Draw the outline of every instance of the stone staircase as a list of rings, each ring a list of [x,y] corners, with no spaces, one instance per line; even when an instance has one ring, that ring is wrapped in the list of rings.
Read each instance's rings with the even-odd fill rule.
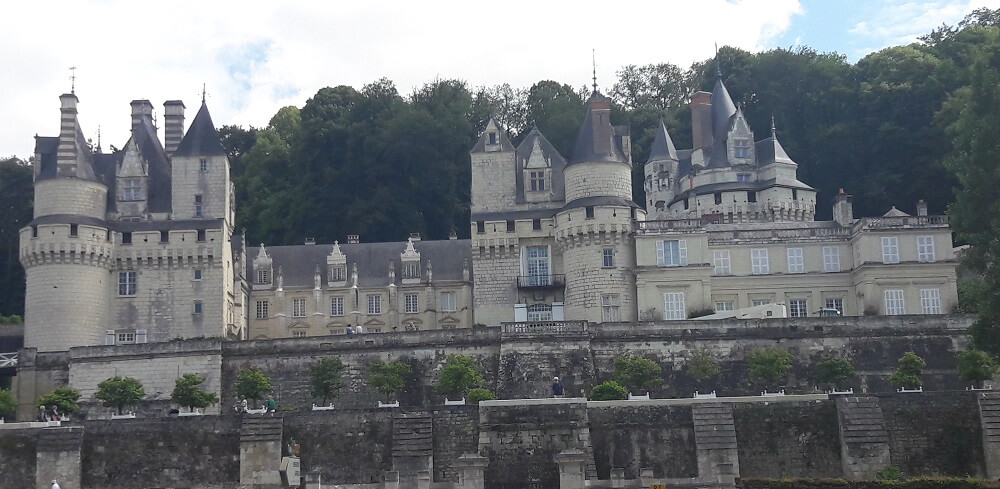
[[[987,478],[994,479],[1000,477],[1000,392],[982,392],[977,396],[979,407],[987,474]]]
[[[877,396],[846,396],[836,398],[839,421],[842,459],[846,478],[859,479],[874,477],[876,472],[891,464],[888,435],[882,411]]]
[[[283,420],[281,416],[265,417],[248,416],[243,418],[240,430],[240,437],[241,441],[281,441],[283,434]]]
[[[429,412],[420,413],[402,413],[394,415],[392,426],[392,454],[394,471],[398,473],[400,489],[409,489],[418,487],[418,478],[422,475],[426,476],[433,473],[433,420]]]
[[[727,485],[731,485],[734,478],[739,476],[739,462],[737,448],[736,432],[731,405],[726,403],[706,403],[692,405],[692,413],[698,462],[698,472],[699,478],[719,478],[726,479]]]

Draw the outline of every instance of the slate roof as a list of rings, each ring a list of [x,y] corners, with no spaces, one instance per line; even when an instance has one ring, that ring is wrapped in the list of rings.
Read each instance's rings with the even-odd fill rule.
[[[212,156],[225,155],[226,153],[218,133],[212,121],[207,106],[204,101],[173,155],[174,157],[183,156]]]
[[[170,163],[156,133],[156,128],[152,126],[151,121],[144,121],[133,128],[132,137],[135,141],[142,158],[148,165],[147,171],[149,179],[148,198],[148,212],[170,212],[172,207],[171,186],[171,170]]]
[[[668,160],[679,161],[677,151],[664,123],[661,119],[657,128],[657,133],[652,144],[649,157],[647,163],[660,160]]]
[[[627,162],[628,160],[622,151],[616,136],[615,128],[611,126],[609,117],[596,117],[594,113],[598,111],[610,110],[610,99],[595,91],[587,101],[585,116],[577,138],[572,157],[568,164],[569,165],[585,162],[607,161],[612,162]]]
[[[333,248],[333,244],[264,246],[272,261],[273,272],[276,278],[281,267],[284,287],[314,287],[314,270],[319,266],[322,286],[327,286],[327,257]],[[402,273],[400,254],[406,249],[406,242],[390,242],[386,243],[373,243],[339,244],[341,251],[347,258],[348,286],[354,264],[358,265],[359,287],[389,286],[389,262],[395,262],[396,284],[401,285]],[[470,271],[470,282],[472,278],[471,240],[435,240],[414,242],[414,247],[420,254],[422,280],[426,280],[426,268],[428,260],[432,262],[434,282],[445,281],[461,281],[463,262],[467,261]],[[257,256],[260,247],[247,247],[247,276],[252,278],[253,257]]]
[[[507,135],[505,130],[492,116],[487,123],[488,128],[490,123],[496,126],[499,137],[500,151],[514,151],[514,148]],[[488,131],[484,130],[476,144],[470,152],[473,153],[485,152],[485,147],[488,140]]]
[[[516,149],[517,178],[515,183],[516,187],[516,203],[525,203],[524,174],[525,166],[537,140],[541,151],[549,163],[551,172],[550,176],[551,188],[554,200],[561,201],[565,199],[565,192],[563,171],[567,163],[565,159],[537,128],[533,128]]]
[[[732,119],[737,113],[736,108],[720,76],[716,83],[712,95],[711,115],[713,135],[712,155],[709,161],[709,168],[717,168],[729,166],[726,147],[726,142]]]
[[[42,137],[36,136],[35,141],[35,152],[39,157],[39,172],[35,180],[39,180],[56,177],[57,168],[57,153],[59,137]]]
[[[755,150],[758,166],[763,166],[772,163],[779,163],[796,164],[787,154],[775,136],[771,137],[755,143]]]

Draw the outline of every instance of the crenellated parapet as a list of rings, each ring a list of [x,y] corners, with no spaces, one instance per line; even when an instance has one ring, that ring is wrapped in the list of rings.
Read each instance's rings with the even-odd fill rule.
[[[51,225],[28,227],[21,231],[20,261],[25,268],[51,264],[78,264],[110,269],[115,257],[114,244],[104,239],[107,229],[88,226],[84,226],[65,224],[51,224]],[[72,236],[71,229],[75,229],[77,236]]]

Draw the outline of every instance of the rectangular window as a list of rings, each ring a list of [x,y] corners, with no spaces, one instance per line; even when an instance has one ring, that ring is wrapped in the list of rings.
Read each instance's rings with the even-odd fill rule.
[[[790,317],[807,317],[807,301],[804,299],[789,299],[789,313]]]
[[[921,289],[920,292],[922,311],[923,314],[942,314],[941,302],[939,289]]]
[[[527,307],[527,317],[528,321],[552,321],[552,306],[549,304],[533,304]]]
[[[935,262],[935,248],[933,236],[918,236],[917,240],[918,262]]]
[[[203,305],[202,301],[194,301],[193,313],[197,315],[199,315],[203,313]]]
[[[201,281],[202,279],[202,269],[194,269],[193,272],[193,280],[197,281]]]
[[[664,293],[664,320],[682,320],[687,318],[684,293],[678,292]]]
[[[331,316],[344,316],[344,297],[331,297]]]
[[[742,183],[747,183],[751,182],[751,175],[749,174],[737,174],[737,182]]]
[[[757,201],[757,195],[756,191],[747,191],[747,199],[748,203],[756,203]]]
[[[403,264],[403,278],[410,279],[420,278],[419,271],[419,263],[415,262],[408,262]]]
[[[496,133],[494,132],[490,132],[489,135],[489,144],[492,145],[496,145],[497,143]]]
[[[477,233],[480,234],[484,234],[485,232],[485,225],[484,221],[477,221],[476,223],[477,229]]]
[[[381,308],[381,295],[367,295],[368,315],[378,315],[382,313]]]
[[[116,333],[116,344],[136,344],[136,335],[135,331],[120,331]]]
[[[731,256],[729,250],[714,250],[713,253],[714,275],[731,275]]]
[[[269,302],[265,300],[256,301],[256,319],[262,320],[264,319],[268,319],[269,315]]]
[[[203,217],[203,200],[202,195],[198,194],[200,195],[195,195],[194,200],[194,217],[199,218]]]
[[[142,183],[140,178],[127,178],[122,181],[123,185],[121,195],[121,201],[139,201],[143,200]]]
[[[585,209],[585,215],[586,219],[593,219],[595,216],[595,210],[593,206],[586,206]]]
[[[768,250],[762,248],[760,249],[751,249],[751,256],[752,274],[756,275],[769,274]]]
[[[898,243],[898,237],[882,237],[881,239],[883,262],[885,264],[895,264],[900,262]]]
[[[722,193],[720,192],[715,192],[714,195],[714,203],[717,205],[722,204]]]
[[[208,172],[208,159],[206,158],[201,158],[199,164],[200,173],[201,172]]]
[[[620,322],[620,294],[602,294],[602,316],[604,322]]]
[[[546,286],[551,284],[549,253],[547,246],[529,246],[525,248],[526,254],[526,266],[529,286]]]
[[[196,241],[199,242],[205,242],[206,240],[206,230],[202,229],[198,229],[196,235]]]
[[[749,139],[739,138],[734,138],[734,158],[750,158],[750,143]]]
[[[418,294],[405,294],[404,299],[404,312],[408,314],[413,314],[419,312],[418,307]]]
[[[824,272],[837,272],[841,271],[840,267],[839,248],[834,246],[826,246],[822,248],[824,264]]]
[[[532,229],[538,231],[536,230],[541,230],[541,220],[539,219],[533,219],[532,222]]]
[[[798,198],[797,189],[793,189],[791,190],[792,196],[792,200],[798,200]]]
[[[292,317],[306,317],[306,298],[294,298],[292,302]]]
[[[292,337],[295,338],[302,338],[306,337],[307,332],[302,330],[292,331]]]
[[[884,307],[886,315],[900,315],[905,314],[904,291],[897,289],[884,290]]]
[[[506,228],[508,233],[512,233],[515,232],[515,221],[511,220],[507,220],[506,223]]]
[[[844,312],[844,307],[843,298],[826,298],[825,301],[824,308],[829,309],[834,309],[838,311],[842,316]]]
[[[671,267],[688,265],[686,240],[665,240],[663,241],[657,241],[657,262],[658,266]]]
[[[788,273],[804,273],[804,267],[803,248],[787,248]]]
[[[337,266],[331,268],[330,273],[330,282],[339,282],[346,281],[346,272],[345,267]]]
[[[37,238],[38,236],[38,229],[37,225],[33,225],[31,226],[32,232],[32,236],[33,238]],[[107,232],[110,234],[110,231]]]
[[[715,313],[726,311],[734,311],[734,301],[715,301]]]
[[[78,235],[78,224],[70,224],[70,234],[68,234],[72,237],[77,237]]]
[[[756,307],[757,306],[767,305],[771,303],[772,302],[768,299],[753,299],[751,302],[752,306]]]
[[[160,243],[169,243],[169,231],[165,230],[161,230],[160,233]]]
[[[541,171],[529,171],[529,183],[531,191],[545,191],[545,170]]]
[[[123,271],[118,273],[118,296],[135,296],[137,292],[137,271]]]
[[[614,267],[614,248],[603,248],[602,253],[602,267]]]
[[[270,274],[268,269],[261,269],[256,271],[256,284],[266,284],[270,283]]]
[[[441,310],[445,312],[453,312],[457,310],[456,301],[456,297],[454,292],[441,292]]]
[[[132,242],[132,233],[130,232],[123,232],[122,235],[122,244],[131,244]]]

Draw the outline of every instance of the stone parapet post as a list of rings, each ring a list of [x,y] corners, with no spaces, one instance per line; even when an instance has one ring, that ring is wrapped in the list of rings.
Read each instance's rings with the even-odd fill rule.
[[[994,480],[1000,478],[1000,392],[981,392],[977,397],[980,417],[986,473],[987,479]]]
[[[398,471],[386,471],[383,476],[383,489],[398,489],[400,485],[400,477]]]
[[[731,404],[722,403],[695,404],[692,408],[692,414],[694,426],[699,479],[712,478],[725,485],[734,485],[736,477],[739,477],[739,462],[735,427]]]
[[[58,481],[59,485],[66,489],[81,489],[81,447],[84,429],[78,426],[70,427],[46,428],[40,432],[36,451],[36,458],[35,485],[36,489],[50,489],[53,480]]]
[[[878,398],[874,396],[843,396],[836,399],[841,447],[841,455],[844,477],[848,479],[874,479],[877,472],[891,464],[888,432],[887,431]]]
[[[455,461],[454,465],[459,471],[459,489],[485,489],[485,483],[484,472],[488,462],[487,458],[474,454],[464,454]]]
[[[584,489],[586,484],[586,466],[588,457],[586,453],[576,448],[564,450],[554,456],[554,458],[559,468],[560,489]]]
[[[320,472],[311,472],[304,475],[304,489],[322,489],[321,476]]]
[[[282,454],[283,419],[279,416],[270,417],[244,416],[240,432],[240,484],[282,484],[279,471]]]

